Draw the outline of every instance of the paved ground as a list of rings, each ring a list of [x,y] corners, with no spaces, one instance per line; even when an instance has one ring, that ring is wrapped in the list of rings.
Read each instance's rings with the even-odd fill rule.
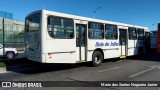
[[[132,58],[121,60],[116,60],[118,59],[112,60],[105,60],[105,61],[101,66],[97,67],[92,67],[88,64],[90,63],[75,64],[71,65],[72,64],[42,64],[33,62],[26,60],[24,60],[25,64],[24,66],[19,66],[15,66],[11,64],[8,64],[7,71],[9,72],[0,74],[0,80],[3,81],[77,81],[75,82],[83,81],[83,83],[88,83],[84,81],[160,81],[160,56],[156,54],[152,54],[140,59]],[[87,87],[80,87],[82,88],[74,87],[69,87],[60,88],[53,87],[55,88],[48,88],[46,89],[55,90],[82,90],[95,90],[102,89],[109,90],[160,90],[160,87],[153,87],[151,88],[147,87],[143,87],[139,88],[135,87],[131,88],[131,87],[104,87],[93,87],[95,88]],[[1,90],[7,90],[12,89],[10,88],[1,88]],[[31,90],[36,88],[20,88],[22,89],[26,89]],[[22,61],[18,61],[20,65],[21,65]],[[37,88],[39,89],[43,90],[46,88]],[[16,90],[18,88],[12,88]]]

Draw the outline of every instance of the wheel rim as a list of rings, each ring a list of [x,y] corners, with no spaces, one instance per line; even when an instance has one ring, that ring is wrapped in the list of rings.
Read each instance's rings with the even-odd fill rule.
[[[96,63],[100,63],[101,61],[100,56],[98,55],[95,56],[95,61]]]
[[[14,54],[10,53],[6,56],[9,58],[13,58],[13,55]]]

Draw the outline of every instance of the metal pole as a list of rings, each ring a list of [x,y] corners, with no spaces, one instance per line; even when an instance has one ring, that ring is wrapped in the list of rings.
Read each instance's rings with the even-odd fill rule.
[[[97,11],[94,11],[94,19],[95,17],[95,12]]]
[[[98,8],[94,10],[94,18],[96,18],[96,15],[95,14],[98,9],[101,9],[101,7],[98,7]]]
[[[13,29],[12,27],[12,33],[13,31],[14,36],[13,34],[14,42],[13,40],[14,44],[14,49],[15,47],[15,31],[17,30],[13,30],[14,28]],[[13,23],[13,26],[14,27],[14,25],[17,25]]]
[[[4,32],[5,27],[4,22],[5,22],[3,17],[3,58],[4,60],[5,48],[5,30]]]

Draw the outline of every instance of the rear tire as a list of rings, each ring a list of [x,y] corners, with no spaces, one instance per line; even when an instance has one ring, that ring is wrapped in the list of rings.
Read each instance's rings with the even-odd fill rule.
[[[13,59],[15,56],[16,55],[12,52],[7,52],[6,55],[7,59]]]
[[[95,65],[95,67],[100,65],[103,61],[104,58],[103,57],[102,53],[99,51],[95,51],[92,56],[92,63],[94,67]]]

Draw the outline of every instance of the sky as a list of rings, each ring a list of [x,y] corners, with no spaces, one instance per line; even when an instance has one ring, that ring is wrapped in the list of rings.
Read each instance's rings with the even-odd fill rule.
[[[33,11],[45,9],[47,10],[59,12],[76,15],[93,18],[94,16],[93,11],[97,9],[98,7],[102,7],[96,11],[96,18],[99,19],[105,20],[118,22],[136,25],[148,27],[151,31],[153,30],[157,30],[157,23],[159,23],[160,21],[160,0],[0,0],[0,11],[5,11],[13,13],[13,17],[15,20],[19,20],[24,21],[26,15]]]

